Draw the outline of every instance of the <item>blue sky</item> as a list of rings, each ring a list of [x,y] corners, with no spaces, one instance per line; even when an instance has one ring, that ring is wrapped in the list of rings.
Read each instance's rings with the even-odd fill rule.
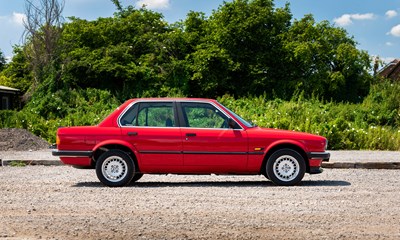
[[[371,55],[378,56],[383,60],[387,62],[400,57],[400,0],[338,0],[334,1],[322,0],[275,0],[276,7],[282,7],[288,2],[294,19],[301,19],[305,14],[312,14],[317,21],[327,20],[332,24],[339,27],[343,27],[359,43],[358,48],[367,51]],[[129,5],[141,6],[143,4],[147,4],[148,8],[163,14],[166,21],[172,23],[181,19],[185,19],[187,13],[191,10],[204,12],[208,17],[223,1],[221,0],[120,0],[124,6]],[[24,12],[25,0],[0,0],[0,48],[6,57],[12,56],[12,46],[16,44],[21,44],[21,36],[23,31],[22,20],[24,17]],[[108,17],[113,15],[115,8],[110,0],[65,0],[64,17],[73,16],[85,19],[92,20],[102,17]]]

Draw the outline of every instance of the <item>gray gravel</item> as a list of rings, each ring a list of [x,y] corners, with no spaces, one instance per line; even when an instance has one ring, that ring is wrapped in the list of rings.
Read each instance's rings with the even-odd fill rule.
[[[331,169],[327,169],[320,175],[306,175],[302,185],[293,187],[277,187],[261,176],[189,176],[167,175],[146,175],[138,182],[125,188],[110,188],[102,186],[97,179],[93,170],[80,170],[65,166],[30,166],[26,167],[0,167],[0,220],[0,239],[189,239],[400,239],[400,170]]]

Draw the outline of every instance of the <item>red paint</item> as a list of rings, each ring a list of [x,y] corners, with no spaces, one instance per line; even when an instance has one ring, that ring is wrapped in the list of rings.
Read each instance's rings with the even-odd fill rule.
[[[215,100],[205,99],[165,98],[155,99],[132,99],[125,102],[97,126],[59,128],[57,133],[59,140],[58,151],[93,151],[92,157],[74,156],[60,156],[62,162],[71,165],[93,167],[97,157],[103,151],[114,148],[118,148],[128,152],[136,159],[141,173],[184,173],[203,174],[207,173],[230,174],[260,174],[267,155],[273,151],[283,146],[287,148],[294,148],[306,158],[308,153],[325,153],[326,138],[320,136],[304,133],[247,126],[227,110]],[[140,102],[145,103],[152,102],[170,102],[174,104],[183,102],[207,103],[216,108],[226,116],[234,120],[240,127],[239,129],[221,128],[193,128],[178,123],[183,117],[176,113],[174,121],[176,125],[172,127],[120,126],[119,119],[126,109]],[[306,164],[310,167],[317,168],[321,166],[322,159],[306,159]],[[178,109],[178,105],[173,109]]]

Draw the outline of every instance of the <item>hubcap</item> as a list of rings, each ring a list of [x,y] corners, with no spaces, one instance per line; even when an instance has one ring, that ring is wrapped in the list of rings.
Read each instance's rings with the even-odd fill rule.
[[[102,173],[105,178],[109,181],[113,182],[117,182],[123,179],[124,179],[127,174],[127,169],[128,167],[126,162],[121,157],[115,156],[110,156],[103,162],[102,167]]]
[[[273,170],[274,174],[279,180],[287,182],[287,181],[291,181],[297,177],[300,171],[300,167],[298,162],[297,159],[292,156],[288,155],[283,155],[276,160],[273,166]]]

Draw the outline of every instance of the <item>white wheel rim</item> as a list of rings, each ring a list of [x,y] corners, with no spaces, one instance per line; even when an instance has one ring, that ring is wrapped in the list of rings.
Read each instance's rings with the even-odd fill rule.
[[[114,156],[110,156],[103,162],[102,167],[102,173],[105,178],[109,181],[112,182],[116,182],[120,181],[126,177],[128,171],[127,170],[128,167],[126,161],[121,158],[122,157]]]
[[[280,180],[286,182],[294,180],[298,175],[300,171],[300,166],[298,160],[292,156],[288,155],[284,155],[280,157],[274,162],[273,168],[273,172],[276,177]]]

